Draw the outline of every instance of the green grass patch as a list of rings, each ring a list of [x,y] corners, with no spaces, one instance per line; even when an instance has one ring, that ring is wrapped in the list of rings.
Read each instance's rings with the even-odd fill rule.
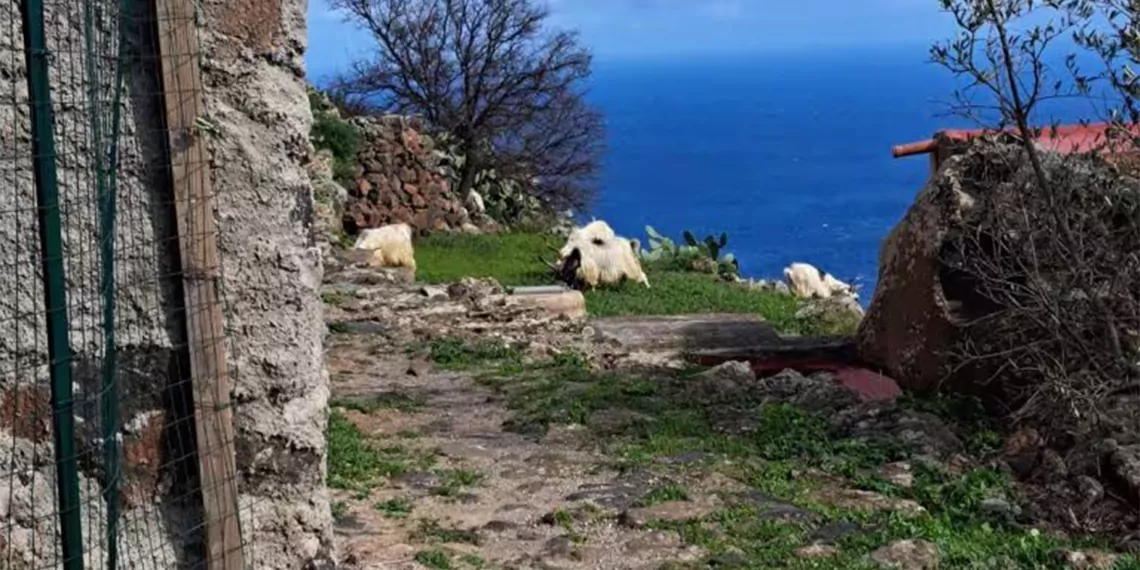
[[[326,305],[338,306],[353,298],[353,294],[349,293],[337,291],[327,291],[321,293],[321,299]]]
[[[465,341],[458,339],[446,338],[433,341],[428,348],[428,355],[431,361],[441,368],[449,370],[465,370],[477,367],[483,367],[493,364],[505,364],[521,361],[522,353],[520,349],[494,340]]]
[[[399,519],[407,518],[411,513],[413,509],[412,503],[407,498],[394,498],[381,502],[377,503],[372,507],[388,518]]]
[[[443,497],[457,497],[463,490],[479,485],[483,478],[483,475],[475,471],[467,469],[440,469],[435,471],[435,474],[441,478],[441,484],[432,490],[433,494]]]
[[[636,502],[636,505],[640,507],[646,507],[668,502],[677,501],[689,501],[689,496],[684,488],[676,485],[667,485],[652,490]]]
[[[843,335],[853,333],[858,320],[848,315],[825,315],[810,319],[796,319],[795,314],[804,304],[790,295],[751,289],[741,285],[725,282],[708,273],[686,272],[646,264],[646,270],[652,287],[648,288],[631,282],[586,292],[587,310],[593,316],[674,315],[704,313],[756,314],[771,322],[778,331],[803,335]],[[554,256],[546,244],[561,245],[561,238],[540,234],[510,233],[505,234],[475,235],[449,234],[431,236],[416,242],[417,274],[420,280],[429,283],[451,283],[466,277],[493,278],[507,286],[554,284],[548,268],[538,258],[550,259]]]
[[[722,313],[760,314],[781,330],[795,330],[795,313],[802,304],[792,296],[750,289],[746,287],[721,281],[710,275],[695,273],[663,272],[651,272],[649,276],[651,288],[630,282],[613,287],[586,292],[588,310],[594,316],[670,315],[717,312]]]
[[[343,501],[334,501],[330,506],[331,510],[331,514],[334,520],[334,521],[339,520],[346,516],[348,512],[347,504]]]
[[[416,553],[413,560],[430,569],[437,570],[451,570],[453,567],[451,559],[451,554],[446,550],[439,548],[432,548],[434,549],[423,550]]]
[[[333,410],[330,415],[327,435],[328,443],[328,485],[333,488],[359,491],[373,488],[387,478],[403,474],[414,468],[426,468],[435,460],[433,455],[412,451],[402,446],[380,446],[366,436],[339,411]]]
[[[551,284],[550,270],[539,261],[539,257],[550,260],[554,256],[545,243],[560,244],[559,238],[539,234],[517,233],[479,235],[439,234],[418,240],[415,244],[418,279],[428,283],[449,283],[459,281],[462,277],[493,278],[507,286]]]

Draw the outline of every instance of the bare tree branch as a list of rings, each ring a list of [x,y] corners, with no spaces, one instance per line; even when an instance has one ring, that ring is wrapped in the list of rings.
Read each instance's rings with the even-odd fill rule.
[[[334,84],[355,101],[367,100],[393,112],[422,115],[432,126],[457,138],[465,158],[457,190],[462,196],[472,187],[477,173],[489,167],[512,172],[523,181],[536,181],[531,191],[551,205],[580,207],[590,198],[599,162],[603,125],[597,113],[586,103],[579,87],[591,72],[592,57],[572,32],[548,29],[548,10],[534,0],[332,0],[333,5],[372,36],[377,50],[372,58],[358,63]]]

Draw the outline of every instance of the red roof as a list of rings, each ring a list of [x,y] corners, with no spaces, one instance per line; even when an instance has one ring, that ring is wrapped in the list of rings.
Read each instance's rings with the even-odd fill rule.
[[[1065,154],[1089,152],[1095,150],[1106,141],[1106,133],[1112,125],[1103,123],[1084,125],[1062,125],[1043,129],[1036,139],[1039,145],[1049,150]],[[892,153],[896,158],[918,154],[931,153],[936,149],[940,141],[963,142],[984,134],[992,134],[997,131],[986,129],[964,130],[960,129],[949,129],[940,131],[930,140],[893,146]],[[1126,129],[1136,136],[1140,136],[1140,125],[1130,125]],[[1130,152],[1118,150],[1115,154],[1121,154]],[[1013,132],[1012,128],[1005,132]]]

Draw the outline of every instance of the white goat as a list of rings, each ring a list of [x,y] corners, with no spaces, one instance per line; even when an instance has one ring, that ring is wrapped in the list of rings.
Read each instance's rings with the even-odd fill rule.
[[[584,227],[572,230],[569,239],[560,252],[559,267],[573,272],[573,277],[592,288],[605,284],[614,284],[626,279],[632,280],[649,287],[648,279],[641,266],[638,256],[639,242],[616,236],[611,228],[604,221],[594,221]],[[577,260],[571,259],[576,255]]]
[[[370,262],[373,267],[404,267],[415,270],[416,266],[412,241],[412,229],[408,224],[398,223],[385,226],[363,230],[355,242],[353,249],[372,251]]]
[[[594,220],[585,226],[573,228],[570,233],[565,244],[559,253],[560,259],[564,259],[569,256],[572,251],[576,246],[586,243],[591,243],[598,244],[617,238],[616,234],[612,228],[605,222],[600,220]]]
[[[809,264],[796,262],[784,269],[784,278],[793,294],[798,297],[806,299],[816,297],[824,299],[834,297],[847,296],[858,301],[858,295],[853,287],[835,278],[831,275]]]

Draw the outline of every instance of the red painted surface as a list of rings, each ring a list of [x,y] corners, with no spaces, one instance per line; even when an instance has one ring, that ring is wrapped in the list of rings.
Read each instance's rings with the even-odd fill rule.
[[[857,393],[863,402],[876,401],[892,401],[902,394],[901,389],[894,380],[865,368],[849,367],[844,367],[836,373],[837,382]]]
[[[1055,128],[1045,128],[1035,140],[1046,149],[1067,154],[1089,152],[1106,143],[1109,125],[1104,122],[1085,125],[1060,125]],[[982,129],[950,129],[940,131],[930,140],[894,146],[892,152],[895,157],[934,152],[940,139],[955,142],[963,142],[984,134],[997,131]],[[1131,154],[1137,152],[1130,141],[1120,139],[1119,143],[1123,148],[1113,154]],[[1131,125],[1126,129],[1132,136],[1140,136],[1140,125]],[[1017,132],[1013,129],[1006,129],[1006,132]]]

